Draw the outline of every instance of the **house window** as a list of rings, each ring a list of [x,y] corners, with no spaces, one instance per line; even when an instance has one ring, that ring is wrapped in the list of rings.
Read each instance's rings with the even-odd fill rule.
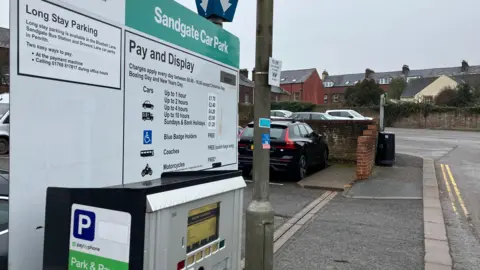
[[[294,97],[294,101],[299,101],[300,99],[300,92],[296,92],[292,93],[294,94],[293,99]]]
[[[324,87],[333,87],[334,85],[334,83],[332,82],[324,82]]]
[[[325,94],[324,97],[324,102],[325,104],[328,103],[328,94]]]
[[[278,102],[279,100],[279,96],[277,95],[275,95],[275,101]]]
[[[421,78],[417,76],[412,76],[414,77],[407,77],[407,84],[410,80],[414,79]]]
[[[250,103],[249,97],[250,97],[248,93],[246,93],[244,97],[244,103],[248,103],[246,104]]]
[[[379,84],[387,84],[391,83],[391,80],[393,79],[389,78],[383,78],[379,80]]]
[[[337,103],[339,99],[339,95],[338,94],[334,94],[333,97],[333,102],[336,103]]]
[[[433,104],[433,96],[424,96],[423,98],[423,102],[427,104]]]

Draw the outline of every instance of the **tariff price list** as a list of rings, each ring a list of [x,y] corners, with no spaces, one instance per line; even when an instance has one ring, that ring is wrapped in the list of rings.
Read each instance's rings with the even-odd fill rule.
[[[216,119],[217,107],[217,96],[214,94],[209,92],[208,97],[207,117],[207,125],[208,129],[216,129],[217,127]]]

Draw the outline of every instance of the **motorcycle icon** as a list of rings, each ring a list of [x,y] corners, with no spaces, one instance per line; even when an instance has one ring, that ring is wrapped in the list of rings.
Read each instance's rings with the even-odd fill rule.
[[[153,170],[150,168],[148,164],[145,165],[147,166],[143,169],[141,173],[142,177],[145,177],[148,173],[148,175],[152,175],[153,174]]]

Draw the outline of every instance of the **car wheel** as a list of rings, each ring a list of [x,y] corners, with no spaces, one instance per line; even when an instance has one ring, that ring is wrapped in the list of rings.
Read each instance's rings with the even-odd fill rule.
[[[302,154],[299,159],[297,163],[297,167],[295,173],[295,180],[301,180],[305,178],[307,174],[307,173],[308,166],[306,158],[304,154]]]
[[[8,138],[0,138],[0,155],[4,155],[8,154],[9,150],[9,142]]]

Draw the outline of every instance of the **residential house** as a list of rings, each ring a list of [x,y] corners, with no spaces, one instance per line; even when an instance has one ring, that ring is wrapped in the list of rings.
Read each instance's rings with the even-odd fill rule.
[[[311,67],[310,69],[294,70],[287,70],[281,72],[281,82],[280,80],[281,88],[290,93],[290,101],[310,102],[316,104],[323,104],[323,96],[325,90],[321,79],[316,69]]]
[[[239,76],[240,77],[239,84],[239,103],[246,104],[253,104],[254,100],[254,87],[255,83],[252,80],[248,79],[248,75],[249,71],[246,69],[241,69]],[[284,101],[288,101],[291,94],[279,87],[271,86],[271,101],[275,102]]]
[[[458,82],[447,76],[443,75],[438,77],[421,78],[410,80],[404,90],[401,96],[401,100],[404,101],[414,102],[421,103],[433,103],[437,95],[442,91],[447,88],[455,88],[458,84]]]
[[[459,84],[463,83],[467,83],[474,87],[480,86],[480,74],[464,74],[460,75],[450,76],[442,75],[438,77],[421,78],[410,80],[401,96],[401,101],[407,101],[421,103],[433,103],[436,97],[443,91],[448,88],[455,89]]]
[[[9,35],[9,29],[4,28],[0,27],[0,93],[10,92],[9,91],[8,77],[9,75],[9,44],[10,40]]]
[[[377,82],[384,91],[388,92],[392,80],[396,78],[402,78],[409,82],[410,80],[422,78],[438,78],[443,75],[450,76],[459,76],[473,74],[480,74],[480,65],[470,67],[466,61],[462,61],[460,65],[455,67],[437,68],[411,70],[408,65],[403,65],[401,69],[397,71],[383,72],[375,72],[371,74],[371,78]],[[327,71],[322,72],[322,80],[325,87],[324,103],[332,103],[343,102],[345,92],[347,88],[353,86],[358,82],[365,79],[365,73],[361,73],[337,75],[329,75]]]

